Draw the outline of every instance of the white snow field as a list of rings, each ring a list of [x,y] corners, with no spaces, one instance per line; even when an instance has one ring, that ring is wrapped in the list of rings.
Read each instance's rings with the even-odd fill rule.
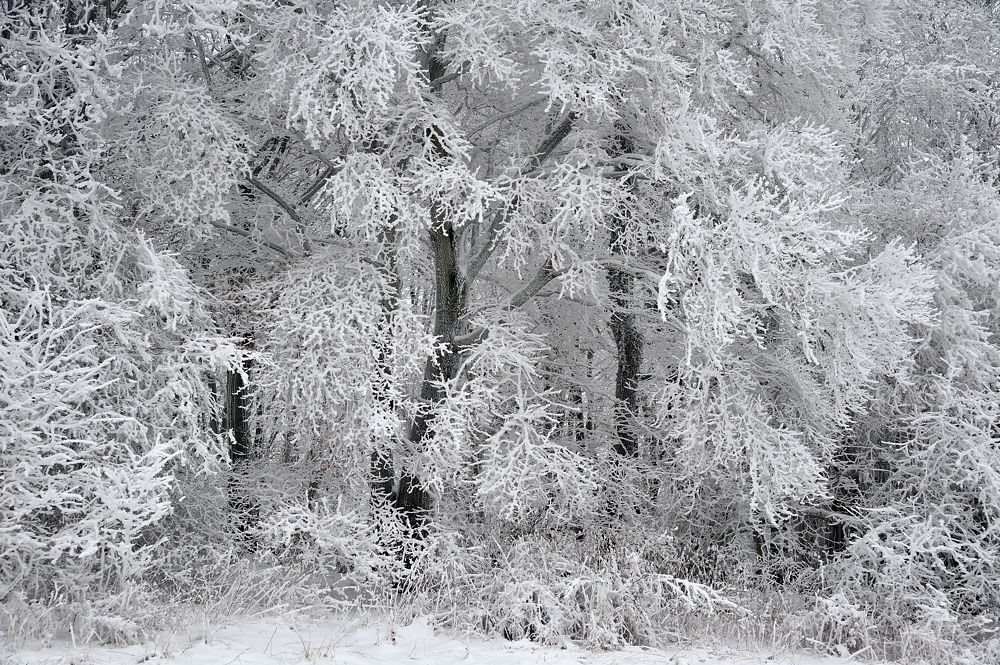
[[[372,625],[342,619],[322,621],[295,617],[290,619],[272,618],[246,621],[226,627],[193,629],[187,634],[164,635],[147,644],[126,647],[80,646],[53,643],[43,648],[28,648],[0,655],[1,665],[137,665],[141,663],[176,663],[180,665],[303,665],[307,664],[374,665],[398,663],[408,665],[508,665],[534,664],[559,665],[845,665],[859,662],[848,658],[824,657],[780,651],[745,652],[719,647],[680,646],[665,650],[635,647],[617,651],[593,652],[576,649],[542,646],[528,642],[458,638],[429,626],[425,618],[417,618],[410,626],[393,628],[390,624]]]

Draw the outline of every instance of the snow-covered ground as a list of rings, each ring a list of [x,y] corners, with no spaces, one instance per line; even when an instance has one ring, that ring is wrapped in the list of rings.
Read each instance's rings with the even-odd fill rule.
[[[181,665],[299,665],[307,664],[372,665],[399,663],[409,665],[511,665],[531,664],[562,665],[843,665],[857,662],[841,658],[821,658],[810,655],[768,651],[753,653],[720,648],[680,647],[664,650],[641,648],[596,653],[570,648],[544,647],[528,642],[487,641],[482,639],[460,639],[431,627],[421,618],[404,627],[338,620],[318,621],[297,617],[289,619],[269,618],[242,622],[232,626],[192,628],[187,633],[161,637],[147,644],[120,648],[97,646],[53,645],[0,654],[0,665],[137,665],[141,663],[174,663]]]

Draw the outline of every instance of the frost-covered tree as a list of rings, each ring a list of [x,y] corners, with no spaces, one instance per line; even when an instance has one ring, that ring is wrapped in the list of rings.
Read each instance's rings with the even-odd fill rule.
[[[39,603],[60,603],[81,634],[115,638],[135,636],[139,626],[123,612],[140,578],[153,567],[154,527],[171,513],[177,476],[216,473],[221,442],[207,425],[213,408],[205,377],[232,364],[237,350],[214,333],[200,293],[178,261],[140,233],[121,224],[116,190],[100,174],[107,144],[101,129],[118,100],[112,80],[114,65],[105,42],[92,33],[116,19],[114,10],[47,3],[8,3],[0,20],[0,94],[5,106],[0,131],[0,344],[0,589],[9,619]]]
[[[850,206],[872,234],[875,247],[898,238],[912,249],[933,276],[934,322],[912,330],[919,342],[903,381],[880,381],[874,399],[852,424],[831,467],[832,508],[841,515],[840,544],[846,549],[823,572],[821,587],[830,600],[816,608],[814,618],[858,649],[883,644],[895,644],[885,652],[940,659],[995,617],[996,461],[997,364],[996,353],[996,145],[995,16],[964,3],[913,3],[901,8],[862,67],[855,107],[859,125],[854,173],[867,195]]]
[[[732,592],[781,586],[817,595],[802,630],[861,649],[879,632],[893,644],[964,639],[958,615],[986,612],[992,575],[995,356],[991,221],[995,216],[993,26],[978,10],[921,0],[833,3],[822,1],[390,2],[148,1],[104,7],[21,3],[0,24],[6,117],[2,126],[6,283],[3,307],[11,441],[3,469],[64,496],[83,470],[95,489],[113,478],[144,478],[130,525],[100,511],[47,513],[13,490],[4,495],[10,533],[32,533],[31,552],[55,552],[87,523],[120,530],[100,541],[136,555],[171,509],[175,524],[229,496],[247,555],[308,561],[430,606],[460,608],[463,620],[513,636],[574,637],[600,644],[656,639],[657,622],[677,606],[723,602],[704,583]],[[189,474],[226,468],[232,466],[175,502],[169,490]],[[58,442],[79,457],[42,462]],[[924,614],[899,609],[910,601],[924,603]],[[870,627],[850,635],[844,617]]]
[[[350,248],[370,258],[373,287],[369,360],[393,389],[351,381],[363,392],[321,401],[321,424],[341,422],[357,400],[392,416],[381,435],[366,425],[332,441],[301,419],[288,421],[276,432],[293,458],[354,477],[353,502],[369,503],[370,456],[396,467],[389,499],[413,526],[455,528],[469,537],[484,527],[519,534],[571,527],[595,545],[627,511],[602,512],[600,494],[631,497],[648,529],[692,529],[708,520],[721,526],[700,536],[725,542],[749,571],[756,556],[754,539],[828,497],[825,470],[836,455],[841,433],[866,406],[882,376],[900,376],[917,345],[909,326],[932,323],[932,276],[911,249],[890,241],[875,249],[843,208],[851,194],[849,108],[811,104],[804,98],[834,99],[860,56],[859,13],[830,26],[831,11],[811,5],[795,11],[771,3],[737,10],[720,4],[694,8],[629,4],[496,7],[456,4],[417,6],[297,6],[248,14],[265,28],[248,71],[262,116],[283,120],[282,150],[312,161],[321,181],[288,175],[286,191],[314,192],[308,214],[271,196],[292,222],[327,219],[328,259]],[[583,304],[578,316],[597,323],[610,301],[607,267],[644,279],[647,295],[633,306],[660,319],[648,324],[647,434],[632,473],[610,473],[616,390],[605,359],[618,356],[605,325],[591,325],[586,349],[561,348],[558,339],[576,345],[549,299]],[[417,382],[380,339],[406,301],[410,312],[426,312],[435,345]],[[268,373],[275,396],[295,385],[328,384],[325,358]],[[328,346],[355,349],[352,328],[304,322],[300,333]],[[263,407],[298,419],[318,404],[296,389],[296,402],[270,401]],[[778,88],[782,75],[804,78],[802,87]],[[576,412],[586,420],[580,437],[567,426]],[[278,352],[288,341],[284,333],[267,342]],[[608,149],[625,132],[629,148]],[[618,225],[614,249],[608,247],[609,228]],[[312,282],[296,278],[295,291]]]

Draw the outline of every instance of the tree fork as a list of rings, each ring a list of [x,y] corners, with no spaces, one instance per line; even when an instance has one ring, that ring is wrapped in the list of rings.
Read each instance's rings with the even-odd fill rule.
[[[427,360],[421,390],[421,397],[425,403],[437,403],[444,399],[443,383],[455,377],[461,365],[463,354],[464,317],[468,302],[468,288],[493,252],[493,234],[498,231],[496,219],[491,226],[490,237],[479,250],[474,258],[467,278],[458,267],[458,238],[452,222],[440,207],[432,203],[430,238],[433,255],[435,290],[434,336],[443,344],[443,350]],[[415,475],[403,472],[394,503],[418,538],[425,532],[426,515],[432,506],[431,498],[423,488]],[[440,94],[441,84],[448,79],[447,65],[439,56],[445,44],[445,34],[435,34],[420,56],[420,62],[432,94]],[[579,114],[571,111],[542,143],[521,170],[522,176],[539,168],[569,134]],[[417,449],[429,430],[433,415],[424,410],[417,414],[411,427],[410,441]],[[439,139],[440,129],[432,125],[426,129],[437,157],[447,159],[451,157]],[[551,279],[555,272],[546,267],[545,282]],[[538,291],[539,285],[525,300]],[[421,4],[426,10],[427,2]]]

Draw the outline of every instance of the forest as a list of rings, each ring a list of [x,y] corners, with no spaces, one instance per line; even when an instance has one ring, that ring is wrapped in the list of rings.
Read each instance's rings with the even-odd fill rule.
[[[593,648],[664,643],[698,626],[781,636],[790,646],[864,658],[941,663],[1000,663],[1000,267],[1000,4],[967,0],[0,0],[0,596],[0,633],[25,637],[71,629],[76,638],[128,643],[169,622],[172,607],[389,606],[455,630]]]

